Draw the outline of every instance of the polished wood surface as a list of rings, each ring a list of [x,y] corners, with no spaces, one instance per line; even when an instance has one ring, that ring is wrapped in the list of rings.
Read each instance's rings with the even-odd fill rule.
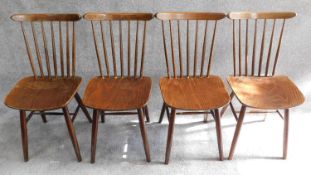
[[[153,18],[153,14],[151,13],[103,13],[93,12],[89,12],[83,15],[84,19],[89,20],[95,20],[93,21],[102,20],[150,20]]]
[[[99,69],[100,76],[110,78],[112,73],[114,78],[117,78],[119,73],[121,78],[126,77],[124,76],[130,77],[134,76],[134,78],[138,77],[138,76],[142,77],[143,75],[145,52],[146,37],[147,29],[147,23],[153,16],[149,13],[88,13],[84,15],[85,20],[90,20],[95,48],[96,55]],[[123,36],[127,36],[127,47],[123,47],[123,40],[125,40]],[[134,45],[134,58],[131,52],[132,48],[131,45]],[[132,26],[136,26],[136,30],[131,30],[131,22]],[[135,36],[135,40],[131,39],[131,34]],[[124,67],[125,61],[126,61],[128,65]],[[116,36],[115,33],[119,33],[119,36]],[[105,38],[107,34],[110,38]],[[105,62],[103,67],[102,60]],[[101,52],[101,44],[102,46],[102,55]],[[127,48],[127,56],[125,51]],[[125,67],[128,67],[126,72]],[[112,71],[110,65],[112,64]],[[119,51],[119,54],[116,53]],[[124,73],[127,72],[127,75]]]
[[[81,77],[73,77],[66,79],[61,78],[55,79],[38,79],[36,80],[32,77],[26,77],[19,81],[12,89],[5,99],[5,104],[9,107],[16,109],[28,110],[39,111],[51,110],[60,108],[65,107],[69,103],[76,93],[81,83]]]
[[[156,13],[156,16],[161,22],[163,42],[167,76],[160,79],[160,87],[162,95],[164,101],[159,119],[159,123],[163,121],[164,111],[169,115],[169,124],[165,160],[165,164],[169,163],[170,154],[172,145],[175,118],[176,114],[176,110],[191,110],[191,114],[200,114],[200,111],[215,110],[229,103],[230,98],[228,93],[221,78],[217,76],[211,75],[212,64],[214,57],[214,48],[216,37],[217,25],[219,21],[225,17],[225,13],[180,12]],[[219,153],[220,160],[223,160],[222,141],[219,115],[217,115],[216,121]],[[189,29],[192,24],[195,30]],[[192,42],[194,46],[192,48]]]
[[[199,12],[159,12],[161,13],[157,13],[156,16],[158,19],[165,20],[218,20],[222,19],[226,16],[225,13],[217,13]]]
[[[151,90],[151,80],[149,77],[145,77],[134,79],[135,78],[114,79],[110,78],[110,79],[106,78],[104,79],[100,77],[95,77],[89,81],[84,94],[83,101],[86,106],[95,109],[99,109],[107,111],[108,110],[115,111],[122,110],[139,109],[145,106],[150,96]]]
[[[79,145],[77,140],[74,127],[70,117],[69,111],[67,107],[64,107],[63,110],[64,116],[68,130],[69,134],[70,137],[73,145],[76,156],[79,162],[83,160],[82,159],[81,157]]]
[[[16,14],[11,17],[12,20],[19,22],[24,41],[29,62],[33,75],[21,79],[11,90],[6,97],[4,103],[9,107],[15,109],[20,110],[20,115],[24,161],[28,161],[27,123],[35,113],[41,115],[43,122],[47,123],[46,114],[55,115],[50,113],[45,112],[49,110],[63,109],[63,115],[64,115],[68,130],[76,155],[78,161],[82,161],[78,144],[73,125],[73,121],[77,115],[78,110],[81,108],[90,121],[90,117],[77,92],[82,81],[81,77],[75,76],[76,56],[76,47],[75,22],[81,19],[79,14]],[[73,97],[78,101],[78,106],[71,120],[67,106]],[[59,40],[59,49],[56,48],[55,31],[54,27],[58,25],[59,30],[58,34]],[[63,46],[63,34],[62,25],[65,25],[65,43]],[[26,111],[30,111],[29,115],[26,119]],[[35,52],[36,60],[33,55]],[[32,39],[28,38],[32,35]],[[59,54],[55,53],[58,50]]]
[[[28,137],[27,124],[26,115],[26,111],[22,110],[20,110],[20,120],[21,130],[22,144],[24,160],[25,162],[29,160],[28,151]]]
[[[294,12],[256,12],[230,12],[228,15],[229,18],[232,19],[285,19],[292,18],[298,15]]]
[[[233,68],[234,70],[233,75],[243,76],[247,75],[254,76],[271,76],[275,75],[276,69],[277,64],[279,59],[285,25],[285,23],[288,19],[296,16],[296,13],[292,12],[265,12],[261,13],[243,12],[232,12],[227,16],[232,22],[232,32],[233,40],[232,38],[233,52]],[[251,62],[251,64],[247,63]]]
[[[146,161],[150,163],[150,150],[144,123],[144,116],[146,116],[148,122],[150,121],[148,112],[147,103],[150,97],[151,89],[151,78],[144,76],[143,72],[144,68],[147,22],[153,18],[152,13],[85,13],[84,19],[89,20],[91,24],[92,33],[97,61],[100,75],[91,79],[86,87],[83,99],[83,103],[88,107],[93,109],[95,113],[93,117],[91,152],[91,163],[95,162],[97,132],[98,128],[98,113],[101,113],[103,122],[106,115],[125,115],[134,114],[128,110],[137,110],[136,116],[138,114],[139,123],[143,140],[146,157]],[[127,43],[125,47],[123,43]]]
[[[286,76],[261,77],[236,77],[232,76],[228,78],[228,82],[236,96],[242,104],[248,107],[256,108],[261,109],[285,109],[294,107],[299,105],[304,102],[304,96],[292,81]]]
[[[22,21],[77,21],[81,18],[79,14],[74,14],[76,13],[70,14],[41,14],[37,13],[39,14],[15,14],[11,16],[11,18],[12,20],[21,22]]]
[[[166,104],[170,107],[178,109],[196,110],[213,109],[219,108],[229,103],[230,99],[229,95],[227,91],[221,78],[217,76],[211,76],[202,78],[191,78],[187,79],[183,78],[173,79],[165,78],[161,78],[160,82],[160,86],[163,98]]]
[[[210,75],[212,64],[214,57],[214,45],[216,38],[217,25],[218,21],[225,17],[225,13],[210,13],[172,12],[170,13],[157,13],[157,18],[161,20],[162,28],[162,34],[166,67],[167,69],[167,77],[171,77],[175,78],[180,77],[190,77],[188,76],[196,77],[197,75],[201,77]],[[190,28],[191,25],[194,25],[195,29],[194,33],[191,33]],[[190,48],[191,43],[194,43],[194,47],[192,51]],[[183,55],[184,51],[186,53],[185,57],[186,61],[183,61]],[[187,35],[180,35],[184,31]],[[200,27],[203,22],[204,27]],[[194,37],[194,40],[190,39],[190,38]],[[178,43],[176,47],[174,43]],[[191,59],[190,55],[194,55]],[[177,35],[175,32],[177,28]],[[200,33],[204,33],[201,36]],[[185,66],[186,70],[183,70]]]

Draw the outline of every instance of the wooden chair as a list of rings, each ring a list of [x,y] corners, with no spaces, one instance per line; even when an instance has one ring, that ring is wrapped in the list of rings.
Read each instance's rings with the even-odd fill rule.
[[[232,159],[247,107],[252,108],[277,112],[284,120],[283,158],[286,159],[287,155],[288,132],[289,120],[289,108],[297,106],[304,102],[304,96],[295,85],[287,76],[279,75],[275,75],[276,67],[280,54],[282,38],[284,31],[285,21],[290,18],[295,17],[297,13],[289,12],[264,12],[260,13],[246,12],[233,12],[228,14],[228,18],[232,20],[233,28],[233,68],[234,70],[233,75],[228,77],[227,79],[232,91],[231,97],[236,96],[242,105],[239,115],[237,124],[230,151],[229,159]],[[284,110],[284,118],[279,111],[280,109]],[[234,115],[237,116],[233,106],[231,106]],[[268,44],[265,42],[268,36]],[[223,107],[223,112],[226,110]]]
[[[86,13],[83,18],[91,21],[91,25],[100,75],[91,79],[88,84],[84,94],[83,101],[86,106],[93,109],[92,141],[91,142],[91,163],[95,162],[96,145],[97,139],[99,113],[101,113],[103,122],[105,115],[138,115],[141,133],[144,145],[147,162],[150,162],[150,150],[145,127],[143,110],[147,118],[149,117],[148,112],[147,103],[151,93],[151,78],[143,76],[143,74],[146,39],[147,22],[153,18],[152,13]],[[104,56],[105,67],[106,71],[103,71],[102,60]],[[118,43],[115,39],[115,33],[118,33]],[[105,40],[108,35],[110,42]],[[132,52],[132,43],[134,46],[134,52]],[[135,109],[138,112],[130,112]],[[101,53],[100,50],[101,46],[103,48]],[[132,35],[136,39],[131,39]],[[131,41],[135,41],[134,45]],[[112,62],[113,67],[110,68]],[[119,61],[116,60],[119,56]],[[138,57],[141,57],[140,62]]]
[[[157,13],[156,17],[162,21],[162,34],[164,47],[164,51],[167,71],[167,77],[162,77],[160,80],[160,87],[164,103],[162,110],[162,114],[164,112],[163,108],[171,108],[168,132],[166,151],[165,164],[168,164],[171,150],[173,136],[175,117],[176,114],[194,114],[211,113],[215,120],[219,153],[219,159],[223,161],[223,153],[221,127],[220,118],[218,108],[222,107],[229,103],[230,99],[223,82],[221,78],[214,75],[210,75],[213,58],[214,45],[216,37],[216,33],[218,21],[225,17],[225,13],[208,13],[175,12],[171,13]],[[191,24],[195,24],[194,38],[194,42],[191,41],[190,36],[190,28]],[[194,43],[193,58],[190,52],[191,43]],[[169,41],[167,41],[167,37],[165,32],[166,28],[169,30]],[[184,112],[176,113],[176,110],[187,110]],[[165,23],[169,22],[169,27],[165,27]],[[185,40],[182,36],[183,31],[185,34]],[[209,45],[209,52],[207,52],[207,45]],[[203,36],[199,37],[200,30]],[[176,41],[178,47],[174,48]],[[197,53],[201,50],[201,56]],[[169,55],[171,53],[171,60],[170,62]],[[206,62],[206,55],[208,55],[208,59]],[[178,61],[175,60],[177,56],[178,54]],[[177,31],[177,36],[173,34]],[[182,30],[183,25],[186,29]],[[175,53],[175,49],[179,50]],[[176,37],[177,41],[173,39]],[[201,44],[199,47],[199,40]],[[166,49],[170,47],[172,49]]]
[[[75,118],[80,107],[91,122],[91,119],[78,93],[79,88],[82,80],[81,77],[75,75],[76,57],[76,49],[75,22],[81,19],[78,14],[16,14],[11,17],[11,19],[20,23],[33,76],[26,77],[18,82],[5,98],[5,104],[9,107],[15,109],[20,110],[21,132],[24,158],[24,161],[28,161],[28,148],[27,123],[34,114],[39,114],[46,123],[46,115],[64,115],[68,129],[75,151],[78,161],[81,161],[81,157],[79,147],[70,115],[67,106],[73,97],[78,103],[73,119]],[[28,29],[32,34],[34,51],[31,48],[32,46],[28,39]],[[66,34],[65,45],[63,42],[63,25],[65,25]],[[43,64],[40,47],[44,50],[45,60]],[[61,108],[63,112],[44,112],[47,111],[56,110]],[[70,32],[72,35],[72,43],[70,47]],[[33,57],[33,52],[37,55],[37,61]],[[38,29],[36,28],[40,28],[40,35],[37,35]],[[51,44],[47,44],[49,39],[51,39]],[[26,111],[31,111],[27,117]],[[59,37],[56,39],[57,32]],[[38,38],[41,34],[42,39]],[[48,47],[52,46],[51,50]],[[52,54],[49,53],[52,49]],[[71,27],[72,32],[69,31]]]

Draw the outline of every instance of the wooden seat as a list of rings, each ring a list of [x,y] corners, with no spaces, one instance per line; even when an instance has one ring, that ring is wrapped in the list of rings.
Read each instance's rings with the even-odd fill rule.
[[[65,107],[69,103],[76,93],[81,83],[81,77],[73,77],[66,79],[42,79],[36,80],[32,77],[25,77],[17,83],[14,87],[9,93],[5,99],[5,104],[10,107],[15,109],[35,111],[43,111],[57,109]]]
[[[238,77],[230,76],[228,78],[228,82],[232,88],[232,89],[236,96],[243,105],[254,108],[263,109],[285,109],[294,107],[299,105],[304,102],[304,96],[292,81],[286,76],[261,77],[242,77],[244,76]]]
[[[114,78],[106,79],[101,78],[103,77],[96,77],[91,79],[86,87],[83,99],[84,104],[88,107],[95,109],[101,109],[105,111],[117,111],[138,109],[142,108],[146,105],[151,93],[151,80],[149,77],[135,78],[112,79]]]
[[[230,99],[227,91],[221,78],[217,76],[210,75],[209,77],[197,78],[179,78],[175,79],[161,78],[160,82],[160,86],[162,94],[164,101],[169,107],[178,109],[189,110],[201,110],[216,109],[224,106],[229,103]]]
[[[90,80],[85,91],[83,100],[85,105],[93,109],[92,139],[91,142],[91,163],[95,163],[99,113],[104,123],[106,115],[126,115],[133,114],[138,115],[139,123],[147,162],[151,162],[150,155],[150,150],[144,122],[144,116],[150,122],[147,104],[150,96],[151,88],[151,78],[143,76],[146,38],[147,22],[153,18],[152,13],[85,13],[84,19],[89,20],[91,24],[96,54],[100,76],[95,77]],[[135,110],[138,112],[125,111],[123,110]],[[132,50],[132,45],[134,45],[134,53]],[[133,34],[135,39],[130,39]],[[114,33],[118,33],[116,38]],[[105,38],[109,35],[109,39]],[[103,61],[104,66],[101,65]]]
[[[283,149],[283,159],[287,158],[288,133],[289,121],[289,109],[304,103],[304,98],[301,92],[296,86],[288,77],[275,75],[277,64],[281,56],[280,52],[285,25],[285,21],[296,16],[296,13],[292,12],[230,12],[227,17],[232,21],[232,36],[233,70],[233,76],[229,76],[227,79],[232,90],[231,97],[230,107],[237,121],[237,123],[229,154],[229,160],[233,159],[236,145],[246,112],[246,108],[254,108],[262,110],[275,111],[283,118],[284,122]],[[237,113],[232,104],[232,99],[236,96],[242,105],[239,114],[237,118]],[[226,111],[226,106],[222,110],[221,115]],[[284,115],[280,114],[280,109],[284,110]]]
[[[20,111],[20,116],[22,143],[23,149],[24,161],[28,161],[28,142],[27,123],[33,115],[37,114],[41,115],[43,122],[47,123],[46,115],[64,115],[65,120],[78,162],[82,160],[78,143],[73,125],[73,121],[81,107],[90,123],[92,121],[87,110],[83,104],[78,92],[79,87],[82,81],[81,77],[76,76],[76,46],[75,23],[80,20],[80,14],[15,14],[10,18],[20,24],[20,25],[29,61],[33,76],[28,76],[20,80],[12,89],[5,98],[5,103],[8,107],[16,109]],[[78,104],[75,112],[70,114],[67,106],[74,96]],[[61,109],[63,112],[48,112],[46,111]],[[29,111],[28,117],[25,113]],[[73,119],[69,118],[73,114]],[[62,31],[66,31],[64,35]],[[28,39],[30,35],[32,39]]]
[[[157,13],[156,16],[161,21],[162,29],[162,34],[167,74],[167,76],[160,79],[160,85],[162,96],[164,101],[158,123],[162,122],[165,111],[168,115],[169,121],[165,160],[165,164],[169,163],[170,155],[172,144],[175,118],[176,114],[212,114],[215,120],[219,155],[219,159],[223,161],[223,152],[221,126],[220,116],[218,108],[222,107],[230,101],[229,95],[226,90],[223,81],[217,76],[210,75],[214,54],[214,46],[218,22],[225,17],[225,13],[190,12],[170,12],[166,13]],[[195,27],[195,32],[191,35],[190,28],[191,25]],[[192,110],[181,112],[177,113],[176,110]],[[193,42],[194,50],[189,51]],[[198,36],[200,32],[203,36]],[[190,39],[194,37],[194,41]]]

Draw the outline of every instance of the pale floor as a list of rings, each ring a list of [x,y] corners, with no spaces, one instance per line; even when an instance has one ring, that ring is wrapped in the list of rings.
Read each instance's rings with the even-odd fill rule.
[[[311,174],[310,160],[311,152],[311,140],[310,113],[303,113],[301,108],[294,108],[290,114],[290,124],[288,160],[282,160],[283,120],[276,114],[247,114],[237,145],[234,160],[218,161],[218,153],[215,126],[215,122],[210,118],[208,123],[202,123],[203,115],[191,116],[177,116],[171,157],[169,165],[164,165],[164,159],[168,124],[165,116],[163,124],[157,123],[161,106],[161,97],[156,89],[150,103],[150,109],[151,123],[146,126],[151,149],[151,163],[146,163],[144,151],[137,118],[136,116],[107,116],[106,123],[99,125],[96,160],[95,164],[90,164],[90,154],[91,126],[80,112],[74,125],[76,130],[82,156],[82,162],[77,162],[63,116],[47,116],[48,123],[44,124],[39,116],[34,116],[28,124],[29,148],[30,159],[28,163],[23,162],[20,131],[19,112],[8,108],[1,104],[0,109],[0,175],[19,174],[28,175],[43,174],[47,175],[52,174],[80,175],[95,174],[215,174],[243,174],[247,175],[280,174]],[[229,109],[222,120],[224,154],[227,159],[236,123]],[[6,79],[6,83],[11,84],[1,86],[0,94],[2,98],[16,80]],[[75,105],[74,101],[70,107],[71,111]]]

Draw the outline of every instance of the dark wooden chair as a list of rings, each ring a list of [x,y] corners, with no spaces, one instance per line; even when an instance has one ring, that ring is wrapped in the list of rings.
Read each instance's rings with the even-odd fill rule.
[[[91,21],[92,30],[99,69],[100,76],[96,76],[90,80],[84,94],[83,101],[86,106],[93,109],[92,141],[91,142],[91,163],[95,162],[96,147],[98,127],[98,122],[99,114],[101,114],[103,122],[106,115],[138,115],[139,121],[147,162],[150,162],[150,150],[144,122],[145,114],[149,122],[149,117],[147,104],[151,91],[151,78],[144,76],[143,74],[146,38],[147,21],[151,20],[154,16],[150,13],[88,13],[84,15],[84,19]],[[106,72],[103,72],[102,59],[103,54]],[[106,34],[109,38],[110,42],[106,42]],[[134,52],[131,52],[132,48],[131,44],[134,44]],[[114,33],[118,34],[117,41]],[[130,38],[132,33],[135,39]],[[137,112],[130,112],[135,109]],[[113,67],[110,68],[112,62]],[[101,53],[101,47],[103,48]],[[117,59],[119,56],[119,62]],[[139,62],[139,57],[141,58]]]
[[[163,115],[165,108],[170,115],[165,160],[165,164],[168,164],[171,150],[173,136],[175,117],[176,114],[194,114],[211,113],[215,120],[219,153],[219,159],[223,161],[223,153],[221,127],[220,117],[218,109],[228,104],[230,100],[229,95],[222,80],[219,76],[210,75],[213,58],[214,45],[216,37],[217,25],[218,21],[225,17],[225,13],[208,13],[175,12],[171,13],[157,13],[156,17],[162,21],[162,31],[165,57],[167,72],[167,76],[160,79],[160,87],[164,103],[161,114]],[[190,38],[190,28],[191,24],[195,24],[194,38],[194,42]],[[167,41],[165,31],[166,30],[165,23],[169,22],[169,27],[166,27],[169,31],[169,41]],[[193,57],[191,55],[190,51],[191,43],[194,43]],[[176,113],[176,110],[182,110],[187,112]],[[209,45],[209,52],[207,52],[207,45]],[[203,36],[199,37],[200,30]],[[176,41],[178,47],[174,48]],[[198,53],[200,49],[202,51],[200,55]],[[175,49],[179,50],[176,55]],[[169,55],[171,53],[171,60],[170,62]],[[206,55],[208,55],[208,59],[206,62]],[[178,56],[178,61],[174,59]],[[171,107],[171,112],[167,109]],[[181,30],[184,25],[185,29]],[[171,49],[167,49],[170,45]]]
[[[286,159],[287,155],[288,132],[289,120],[289,108],[297,106],[304,102],[304,96],[291,80],[287,76],[279,75],[275,75],[276,67],[280,54],[283,33],[286,20],[296,16],[296,13],[290,12],[264,12],[260,13],[246,12],[231,12],[227,17],[232,20],[233,28],[233,68],[234,70],[233,75],[228,77],[227,80],[232,90],[231,98],[236,97],[242,105],[239,115],[235,132],[230,151],[229,157],[230,161],[233,157],[236,145],[247,107],[252,108],[276,112],[284,119],[284,130],[283,153],[283,158]],[[237,117],[236,112],[231,103],[230,103],[233,114]],[[284,116],[278,111],[284,109]],[[223,108],[223,112],[227,108]],[[267,43],[265,42],[268,36]]]
[[[79,108],[81,108],[91,123],[91,119],[78,93],[78,90],[82,80],[81,77],[75,75],[76,57],[76,47],[75,26],[75,22],[81,19],[78,14],[16,14],[11,17],[11,19],[20,23],[33,76],[25,77],[17,83],[5,98],[5,104],[9,107],[20,111],[21,130],[24,160],[28,162],[28,148],[27,123],[34,114],[40,114],[44,122],[47,122],[46,115],[64,115],[68,129],[75,151],[78,161],[81,161],[81,157],[79,147],[70,115],[67,106],[73,97],[77,100],[78,104],[73,117],[77,115]],[[27,29],[31,31],[34,43],[34,51],[31,48],[31,44],[28,40]],[[63,43],[63,32],[62,25],[65,25],[66,35],[65,46]],[[45,64],[43,63],[40,49],[43,44],[45,59]],[[62,108],[62,112],[45,112]],[[56,25],[58,28],[58,44],[56,41]],[[37,35],[37,28],[40,28],[40,32],[42,40]],[[70,32],[72,36],[72,43],[70,49]],[[33,57],[33,52],[37,55],[37,61]],[[49,54],[49,46],[51,46],[52,54]],[[51,39],[51,44],[47,44],[49,39]],[[59,60],[57,57],[57,51],[59,51]],[[27,117],[26,111],[31,111]]]

